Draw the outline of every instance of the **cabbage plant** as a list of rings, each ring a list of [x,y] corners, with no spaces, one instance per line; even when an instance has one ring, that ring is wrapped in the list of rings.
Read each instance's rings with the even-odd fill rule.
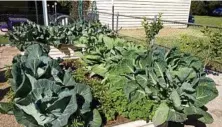
[[[127,66],[131,68],[131,72],[126,75],[128,82],[125,86],[124,91],[129,100],[134,101],[144,98],[150,100],[154,100],[159,106],[154,115],[153,121],[156,126],[163,124],[168,121],[178,122],[182,123],[191,118],[191,116],[196,116],[195,118],[200,121],[207,124],[212,123],[213,119],[211,115],[207,112],[205,105],[219,95],[215,85],[214,81],[206,76],[203,70],[203,66],[201,62],[197,59],[187,54],[181,53],[177,50],[173,49],[169,51],[159,48],[153,48],[142,55],[139,55],[135,60],[135,64],[128,64]]]
[[[86,85],[77,83],[74,80],[69,70],[65,71],[61,69],[57,60],[53,60],[49,57],[47,53],[43,51],[40,45],[36,44],[31,46],[26,49],[25,55],[21,56],[21,55],[15,57],[13,61],[12,72],[11,87],[15,94],[12,103],[0,103],[0,111],[3,113],[10,113],[14,115],[18,123],[28,127],[61,127],[65,126],[71,122],[70,120],[76,119],[81,120],[84,126],[88,126],[97,127],[101,126],[101,118],[99,112],[95,109],[91,109],[92,97],[90,87]]]
[[[29,21],[26,24],[22,24],[19,26],[14,27],[13,30],[8,32],[9,39],[12,46],[16,46],[20,51],[23,51],[28,47],[33,44],[40,44],[47,48],[50,45],[57,47],[58,47],[62,44],[72,44],[76,41],[78,42],[87,38],[87,39],[93,37],[98,34],[107,34],[112,32],[104,26],[102,26],[100,22],[86,23],[88,22],[76,22],[76,23],[65,26],[61,25],[55,26],[42,26]]]

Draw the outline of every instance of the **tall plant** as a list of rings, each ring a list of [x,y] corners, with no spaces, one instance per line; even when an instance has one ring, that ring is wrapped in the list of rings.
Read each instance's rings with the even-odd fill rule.
[[[163,24],[161,20],[161,15],[160,13],[158,17],[156,20],[155,18],[153,22],[152,20],[150,24],[148,19],[147,21],[147,17],[146,19],[145,17],[142,23],[143,28],[144,26],[146,36],[146,40],[148,45],[153,45],[155,37],[163,27]]]

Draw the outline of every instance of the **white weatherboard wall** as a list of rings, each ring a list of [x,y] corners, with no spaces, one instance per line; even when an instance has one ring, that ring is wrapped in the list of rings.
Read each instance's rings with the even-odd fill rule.
[[[191,0],[114,0],[115,11],[115,15],[118,11],[120,15],[127,15],[141,17],[154,18],[154,16],[160,14],[158,13],[162,13],[162,19],[164,20],[168,20],[182,22],[187,23],[189,15],[190,9]],[[126,28],[136,28],[141,27],[141,25],[142,19],[137,19],[126,17],[120,16],[119,19],[119,28],[122,27],[123,29]],[[112,13],[112,0],[96,0],[97,4],[98,11],[101,12]],[[108,14],[99,13],[99,17],[100,21],[104,24],[109,24],[110,28],[111,27],[112,21],[112,16]],[[186,25],[169,23],[164,23],[164,25],[175,27],[186,27]],[[116,15],[115,17],[115,25],[116,23]]]

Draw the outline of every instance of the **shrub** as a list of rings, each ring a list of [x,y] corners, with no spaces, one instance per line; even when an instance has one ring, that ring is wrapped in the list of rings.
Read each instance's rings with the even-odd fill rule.
[[[208,12],[207,11],[205,1],[192,1],[191,4],[191,13],[194,15],[207,15]]]
[[[62,127],[70,123],[70,119],[80,120],[86,126],[99,127],[101,124],[101,120],[100,115],[96,109],[92,109],[91,105],[92,103],[92,96],[91,91],[89,86],[82,84],[76,83],[71,74],[68,70],[65,71],[61,69],[57,60],[53,60],[49,57],[47,53],[42,50],[41,46],[36,44],[31,46],[26,49],[25,55],[21,56],[21,55],[16,56],[13,61],[12,72],[11,87],[15,94],[12,103],[0,103],[0,108],[2,113],[13,113],[18,123],[22,124],[26,126],[57,127]]]
[[[217,64],[221,65],[222,63],[222,51],[221,53],[222,47],[222,35],[220,31],[219,31],[206,28],[202,31],[204,33],[205,37],[201,38],[196,38],[188,36],[185,36],[181,37],[179,46],[182,51],[191,53],[192,54],[199,57],[204,63],[204,67],[207,68],[211,66],[210,70],[211,69],[215,68],[216,70],[221,71],[221,69]]]
[[[161,21],[161,13],[157,19],[156,20],[158,21],[154,21],[150,23],[149,22],[145,17],[142,23],[143,28],[144,27],[146,35],[146,40],[148,45],[151,44],[153,44],[152,40],[156,38],[155,37],[163,27],[163,23]]]
[[[182,123],[188,119],[192,116],[200,116],[195,118],[204,123],[212,123],[213,119],[211,115],[205,111],[205,105],[219,95],[215,85],[214,81],[206,77],[203,71],[203,66],[200,61],[196,58],[186,54],[181,53],[177,50],[173,49],[167,52],[166,50],[153,47],[151,50],[144,54],[138,56],[134,65],[131,65],[131,72],[126,76],[129,80],[124,89],[126,95],[129,100],[135,100],[144,99],[153,100],[159,104],[154,116],[153,121],[156,126],[164,123],[167,121],[179,122]]]

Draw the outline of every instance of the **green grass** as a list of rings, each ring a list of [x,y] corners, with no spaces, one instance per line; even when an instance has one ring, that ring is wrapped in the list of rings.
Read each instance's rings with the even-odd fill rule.
[[[9,41],[8,37],[6,37],[2,35],[0,35],[0,44],[8,44],[9,42]]]
[[[222,27],[222,17],[218,17],[208,16],[194,16],[195,20],[195,22],[196,24],[207,25],[217,26]]]

